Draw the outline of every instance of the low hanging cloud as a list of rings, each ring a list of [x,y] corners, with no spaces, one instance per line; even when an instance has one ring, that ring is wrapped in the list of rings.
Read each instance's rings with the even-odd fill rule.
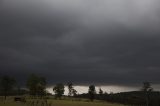
[[[34,0],[32,1],[28,0],[24,1],[16,0],[2,0],[0,6],[0,74],[3,75],[7,74],[16,77],[18,80],[25,81],[29,74],[34,73],[45,76],[48,80],[49,84],[54,84],[58,82],[66,82],[71,81],[77,84],[88,84],[92,83],[108,85],[134,85],[147,80],[159,85],[160,65],[160,42],[159,44],[160,37],[160,14],[159,1],[157,0],[112,0],[99,0],[101,1],[93,0],[45,0],[47,1],[39,0]]]

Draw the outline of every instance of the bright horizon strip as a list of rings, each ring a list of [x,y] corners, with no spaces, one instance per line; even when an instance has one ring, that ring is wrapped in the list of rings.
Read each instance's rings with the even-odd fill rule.
[[[140,90],[140,88],[136,87],[131,87],[117,86],[96,86],[96,92],[98,93],[99,92],[99,88],[101,88],[105,94],[105,92],[109,93],[113,92],[114,93],[122,92],[131,91]],[[77,89],[77,93],[80,94],[87,93],[88,91],[89,86],[88,86],[76,85],[78,86],[73,86],[76,91]],[[54,94],[53,89],[54,86],[50,86],[52,87],[48,87],[47,90],[48,92]],[[65,86],[65,90],[64,95],[68,95],[68,90],[67,86]]]
[[[141,89],[143,85],[141,86],[134,87],[120,86],[112,85],[108,86],[102,85],[104,86],[96,86],[96,92],[99,93],[99,89],[100,87],[103,91],[105,94],[105,92],[110,93],[116,93],[123,92],[136,91],[140,91],[140,89]],[[81,85],[75,85],[77,86],[73,86],[76,91],[77,89],[77,93],[80,94],[87,93],[88,91],[89,86]],[[152,86],[155,91],[159,91],[160,89],[160,85],[156,84],[152,85]],[[54,94],[53,89],[54,86],[50,86],[52,87],[47,87],[47,89],[46,90],[50,93]],[[68,88],[69,87],[65,86],[65,90],[64,95],[68,95]]]

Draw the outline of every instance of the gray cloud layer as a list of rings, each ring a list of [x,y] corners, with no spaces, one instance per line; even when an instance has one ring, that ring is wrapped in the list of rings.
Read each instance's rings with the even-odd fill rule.
[[[32,1],[28,0],[24,1],[16,0],[7,0],[1,1],[0,8],[0,74],[9,74],[15,76],[23,81],[31,73],[36,73],[45,76],[50,83],[72,81],[78,84],[92,83],[105,84],[126,84],[124,85],[140,83],[147,80],[156,83],[160,83],[160,70],[159,72],[160,66],[160,35],[160,15],[159,0],[104,0],[49,0],[44,1],[42,0],[34,0]]]

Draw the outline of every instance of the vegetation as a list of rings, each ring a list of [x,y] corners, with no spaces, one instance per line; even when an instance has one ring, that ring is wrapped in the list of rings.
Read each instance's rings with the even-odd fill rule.
[[[153,89],[150,82],[144,82],[142,86],[140,91],[125,92],[117,93],[111,93],[109,94],[105,92],[100,88],[98,93],[97,95],[95,87],[94,85],[90,85],[88,91],[88,93],[84,94],[77,94],[77,92],[74,88],[72,83],[71,82],[67,83],[68,88],[69,92],[67,97],[64,94],[65,89],[64,84],[60,83],[56,84],[53,89],[55,95],[46,92],[46,81],[44,77],[40,77],[34,74],[32,74],[32,76],[31,74],[27,80],[26,85],[28,89],[28,90],[20,88],[20,87],[16,88],[16,82],[13,77],[5,76],[1,77],[0,82],[0,106],[35,106],[33,105],[40,106],[68,106],[116,106],[118,105],[114,103],[124,104],[122,105],[142,106],[160,106],[160,92],[153,91]],[[31,98],[32,96],[37,97],[35,98]],[[55,100],[54,98],[59,99],[61,100]],[[25,95],[30,95],[28,96],[23,96]],[[13,97],[8,97],[11,96]]]
[[[70,81],[68,84],[67,82],[68,90],[68,96],[72,96],[72,93],[73,85]]]
[[[2,94],[3,96],[4,94],[5,100],[10,91],[12,91],[16,82],[15,79],[14,79],[11,77],[7,76],[3,76],[0,81],[0,90]]]
[[[88,92],[90,100],[93,101],[95,99],[96,89],[95,91],[95,86],[94,85],[90,85],[89,88]]]
[[[46,81],[44,77],[39,77],[33,74],[31,75],[30,75],[27,81],[27,85],[26,83],[28,90],[29,88],[30,94],[30,95],[37,96],[35,95],[40,96],[41,96],[45,95],[46,83]]]
[[[153,90],[153,88],[152,88],[150,83],[148,82],[144,82],[143,85],[142,90],[144,93],[146,97],[146,106],[149,106],[150,102],[149,104],[150,99],[149,101],[150,96],[150,92],[154,91]]]
[[[53,90],[55,93],[55,98],[57,98],[61,99],[62,95],[63,95],[65,90],[64,89],[64,85],[61,83],[60,83],[56,84],[56,85],[53,89]]]
[[[67,82],[68,89],[69,93],[68,91],[68,96],[76,96],[77,94],[77,92],[74,88],[72,83],[70,81],[68,84]]]
[[[100,87],[99,89],[99,94],[102,95],[103,95],[103,91]]]
[[[77,99],[73,101],[71,98],[62,99],[60,100],[56,100],[52,98],[45,100],[47,99],[32,99],[27,97],[25,98],[27,98],[26,101],[27,102],[17,102],[13,101],[13,98],[15,97],[9,97],[5,102],[1,101],[0,102],[0,106],[120,106],[119,104],[113,103],[115,104],[111,103],[102,101],[95,100],[97,101],[91,102],[90,102],[85,99]],[[122,104],[121,106],[123,106]]]

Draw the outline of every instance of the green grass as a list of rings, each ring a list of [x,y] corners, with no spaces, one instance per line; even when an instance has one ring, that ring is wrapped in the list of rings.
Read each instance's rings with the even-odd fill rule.
[[[3,103],[5,102],[0,102],[0,106],[28,106],[21,103],[19,103],[8,101],[7,102]]]
[[[112,104],[107,102],[99,101],[90,102],[85,100],[78,101],[66,100],[60,100],[50,99],[49,98],[48,103],[51,103],[51,106],[122,106],[124,105],[116,104]],[[33,106],[29,104],[26,104],[18,102],[14,102],[13,99],[9,98],[11,99],[8,99],[4,104],[4,101],[0,101],[0,106]],[[34,105],[34,106],[42,106],[41,104],[37,105]],[[32,100],[26,100],[29,101],[34,101]],[[46,106],[45,104],[44,106]]]
[[[96,102],[98,101],[94,102],[90,102],[80,101],[75,101],[61,100],[52,100],[52,102],[53,106],[121,106],[117,104],[113,104],[105,102]]]

